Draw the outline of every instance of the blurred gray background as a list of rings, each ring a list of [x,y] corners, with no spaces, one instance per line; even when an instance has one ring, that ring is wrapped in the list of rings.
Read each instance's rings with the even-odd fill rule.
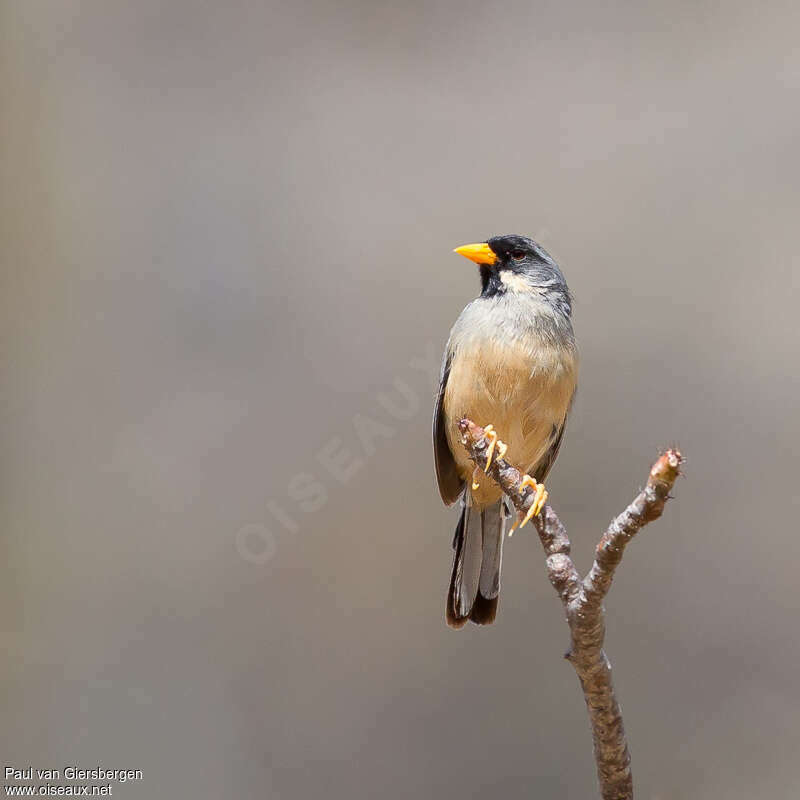
[[[568,635],[533,532],[516,535],[507,546],[500,616],[495,627],[451,632],[442,621],[456,511],[440,506],[428,437],[434,374],[451,323],[479,286],[476,270],[450,249],[501,232],[534,234],[561,263],[576,297],[575,324],[583,356],[579,396],[549,488],[584,570],[606,522],[634,496],[659,448],[677,442],[689,460],[668,512],[631,545],[609,599],[608,646],[629,732],[639,798],[797,798],[800,721],[798,615],[797,222],[800,205],[800,14],[796,4],[439,2],[19,2],[0,5],[2,120],[2,507],[0,751],[6,764],[142,769],[144,781],[113,788],[119,798],[579,798],[596,791],[588,725],[576,677],[562,658]]]

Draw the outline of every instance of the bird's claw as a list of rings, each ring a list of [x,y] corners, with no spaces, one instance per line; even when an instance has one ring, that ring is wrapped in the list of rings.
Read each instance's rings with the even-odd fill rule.
[[[517,527],[523,528],[534,516],[538,516],[542,509],[548,497],[548,494],[543,483],[538,483],[530,476],[526,474],[523,477],[520,486],[520,494],[524,493],[525,488],[530,486],[534,491],[534,498],[526,514],[520,521],[519,517],[509,533],[509,537]]]
[[[499,458],[503,458],[507,452],[508,446],[500,440],[491,423],[484,428],[484,436],[489,439],[489,443],[486,454],[486,464],[483,472],[487,474],[491,464],[495,449],[497,449]]]
[[[480,485],[478,479],[481,473],[480,469],[477,465],[473,470],[471,486],[472,491],[476,491]]]

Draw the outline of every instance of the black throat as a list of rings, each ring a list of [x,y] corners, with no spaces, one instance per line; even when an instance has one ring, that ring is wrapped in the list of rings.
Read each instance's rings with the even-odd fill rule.
[[[499,276],[498,271],[486,265],[480,265],[480,275],[482,287],[481,297],[492,297],[504,290],[504,286]]]

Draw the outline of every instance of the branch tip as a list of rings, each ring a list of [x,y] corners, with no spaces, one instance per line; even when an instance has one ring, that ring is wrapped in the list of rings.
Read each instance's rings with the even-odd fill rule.
[[[667,449],[656,461],[650,471],[650,481],[661,483],[671,486],[680,474],[680,467],[683,462],[683,458],[680,452],[676,449]]]
[[[476,444],[484,435],[484,429],[477,425],[467,418],[463,418],[456,424],[461,434],[462,444],[468,447]]]

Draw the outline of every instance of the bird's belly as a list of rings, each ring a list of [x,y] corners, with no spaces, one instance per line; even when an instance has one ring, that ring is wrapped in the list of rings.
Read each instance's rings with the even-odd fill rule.
[[[457,352],[452,361],[444,398],[448,442],[462,478],[468,482],[474,467],[461,443],[456,423],[465,416],[481,426],[492,424],[500,439],[508,445],[506,460],[529,473],[548,452],[564,423],[576,383],[576,359],[573,349],[546,346],[533,347],[520,344],[499,348],[489,341]],[[501,492],[488,478],[473,494],[475,501],[482,505],[495,502]]]

